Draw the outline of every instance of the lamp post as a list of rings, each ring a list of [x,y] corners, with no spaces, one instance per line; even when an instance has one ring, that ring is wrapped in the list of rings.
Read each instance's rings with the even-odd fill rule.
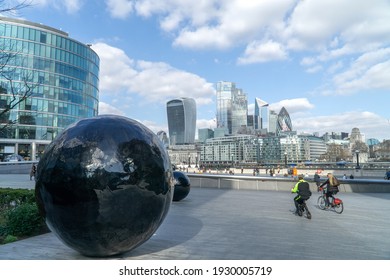
[[[232,167],[234,167],[234,163],[233,158],[234,154],[232,152],[231,157]]]
[[[188,157],[188,167],[191,167],[190,162],[190,158],[191,158],[189,154]]]
[[[198,168],[198,156],[196,153],[195,157],[196,163],[195,168]]]
[[[357,150],[355,151],[356,155],[356,169],[360,169],[359,162],[359,152],[361,151]]]
[[[285,152],[284,155],[284,162],[286,168],[287,166],[287,152]]]

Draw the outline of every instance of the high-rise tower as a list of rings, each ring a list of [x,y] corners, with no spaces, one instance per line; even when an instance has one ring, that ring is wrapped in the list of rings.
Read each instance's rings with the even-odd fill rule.
[[[217,128],[225,128],[229,134],[235,135],[242,126],[247,126],[247,97],[245,93],[240,89],[236,88],[235,83],[222,81],[217,83],[216,89],[217,95]]]
[[[284,132],[288,132],[292,131],[292,123],[289,115],[285,107],[282,107],[282,108],[279,113],[277,121],[276,131],[276,135],[279,135]]]
[[[168,124],[170,143],[171,145],[190,144],[195,142],[196,120],[196,103],[194,99],[190,98],[183,98],[185,97],[171,100],[167,102],[167,114]]]
[[[268,129],[268,103],[258,98],[255,98],[255,105],[254,124],[254,128],[257,129]]]

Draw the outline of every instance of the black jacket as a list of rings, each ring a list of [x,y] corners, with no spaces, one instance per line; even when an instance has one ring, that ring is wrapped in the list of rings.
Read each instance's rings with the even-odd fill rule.
[[[322,184],[321,185],[320,187],[322,187],[326,185],[327,191],[328,192],[334,192],[339,190],[337,184],[336,186],[332,186],[330,183],[329,179],[327,180]]]

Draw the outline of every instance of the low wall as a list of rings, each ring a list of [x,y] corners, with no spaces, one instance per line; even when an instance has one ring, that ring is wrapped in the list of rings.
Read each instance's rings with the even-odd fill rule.
[[[0,162],[0,174],[29,174],[33,163],[38,163],[38,161],[23,161],[21,162]]]
[[[291,191],[292,187],[296,184],[297,180],[293,178],[267,177],[248,176],[226,175],[196,174],[188,173],[191,183],[191,187],[202,188],[215,188],[224,189],[247,190],[261,190],[284,191]],[[344,179],[346,180],[339,179],[341,184],[339,188],[341,192],[390,193],[390,180],[370,179]],[[307,180],[310,184],[311,192],[317,192],[317,188],[314,181],[309,178]]]

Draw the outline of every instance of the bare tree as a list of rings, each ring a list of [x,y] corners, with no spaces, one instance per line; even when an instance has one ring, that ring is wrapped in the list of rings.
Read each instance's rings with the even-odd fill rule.
[[[320,159],[324,160],[329,161],[335,162],[343,160],[348,160],[351,156],[347,148],[346,148],[341,145],[335,144],[331,143],[333,144],[329,144],[327,148],[327,152],[325,154],[321,155]]]
[[[18,122],[18,119],[10,119],[10,112],[21,103],[23,102],[33,94],[33,89],[36,85],[32,83],[32,74],[27,74],[17,81],[17,87],[15,82],[13,73],[18,65],[17,61],[17,57],[20,51],[14,50],[10,47],[0,46],[0,78],[3,82],[0,85],[0,94],[7,94],[8,97],[6,101],[0,100],[0,134],[3,134],[4,130]],[[0,0],[0,14],[13,14],[31,5],[31,1],[24,1],[18,4],[12,6],[6,5],[8,1]]]
[[[378,159],[382,161],[389,161],[390,159],[390,140],[384,140],[383,142],[379,144],[375,152],[378,156]]]
[[[15,5],[12,5],[6,4],[11,1],[0,0],[0,13],[5,14],[14,14],[23,9],[27,7],[31,6],[32,1],[23,1]]]
[[[368,150],[368,146],[363,142],[361,141],[357,141],[352,145],[351,150],[352,153],[356,151],[357,150],[361,152],[362,153],[367,153],[369,149]]]

